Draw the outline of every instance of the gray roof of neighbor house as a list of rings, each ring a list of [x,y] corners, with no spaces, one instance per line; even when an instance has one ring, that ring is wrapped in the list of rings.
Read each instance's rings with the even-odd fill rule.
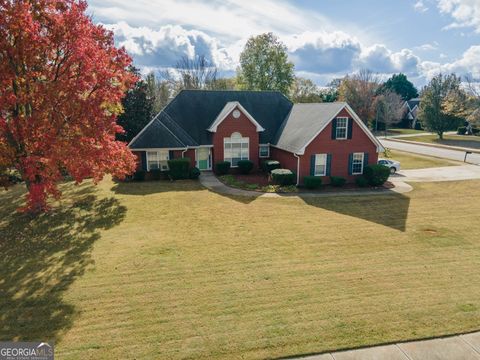
[[[420,98],[413,98],[409,100],[408,99],[407,103],[411,111],[414,107],[419,105],[420,103]]]
[[[265,130],[259,133],[261,143],[271,143],[280,127],[293,105],[282,93],[274,91],[220,91],[198,90],[183,90],[129,143],[130,149],[185,147],[211,144],[211,133],[207,130],[228,102],[238,101],[245,109]]]
[[[323,128],[347,105],[343,102],[335,102],[333,103],[309,103],[295,104],[292,109],[288,117],[283,123],[277,134],[274,144],[282,149],[297,153],[301,152],[301,149]]]

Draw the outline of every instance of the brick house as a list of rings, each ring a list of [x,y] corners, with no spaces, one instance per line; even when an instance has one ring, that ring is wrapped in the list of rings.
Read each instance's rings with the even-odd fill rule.
[[[351,108],[344,102],[328,103],[292,104],[282,93],[271,91],[225,91],[183,90],[130,142],[129,147],[138,157],[138,167],[146,171],[155,169],[168,170],[167,161],[172,158],[187,157],[191,159],[192,166],[196,166],[201,170],[212,170],[216,162],[227,160],[235,168],[239,160],[248,159],[258,168],[262,160],[269,159],[278,160],[283,168],[289,168],[297,174],[297,184],[302,184],[304,175],[324,176],[324,183],[329,183],[329,176],[342,176],[351,182],[357,176],[362,174],[365,165],[377,162],[379,152],[383,151],[382,146]]]

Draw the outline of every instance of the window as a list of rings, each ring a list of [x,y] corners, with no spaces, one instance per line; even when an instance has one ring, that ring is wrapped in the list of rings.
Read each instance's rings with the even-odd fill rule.
[[[314,175],[317,176],[326,176],[327,155],[328,154],[316,154],[315,157],[315,166]]]
[[[249,138],[247,137],[243,138],[241,134],[235,131],[230,138],[224,138],[224,160],[230,162],[232,167],[238,167],[238,160],[249,160]]]
[[[352,160],[352,175],[356,175],[363,174],[363,167],[364,157],[364,153],[353,153]]]
[[[167,150],[160,150],[158,151],[148,151],[147,154],[147,171],[158,169],[164,170],[168,170],[169,151]]]
[[[269,156],[269,145],[259,145],[259,157],[262,158],[268,158]]]
[[[347,139],[347,134],[348,118],[346,117],[338,117],[336,120],[336,139]]]

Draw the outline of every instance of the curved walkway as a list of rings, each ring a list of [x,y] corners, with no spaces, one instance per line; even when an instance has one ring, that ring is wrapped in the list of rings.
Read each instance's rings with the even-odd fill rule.
[[[395,187],[391,189],[363,190],[346,190],[335,192],[312,192],[290,193],[266,193],[233,188],[226,185],[217,179],[215,175],[211,172],[202,172],[202,173],[199,179],[201,184],[209,190],[222,194],[234,196],[261,197],[268,198],[291,197],[325,197],[348,196],[376,195],[395,194],[400,194],[409,192],[413,190],[411,186],[407,184],[401,179],[393,181],[391,182],[395,184]]]

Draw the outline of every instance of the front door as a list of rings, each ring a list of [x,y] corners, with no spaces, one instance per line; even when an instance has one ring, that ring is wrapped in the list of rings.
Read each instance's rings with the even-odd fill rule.
[[[205,148],[200,148],[196,149],[196,157],[197,167],[201,170],[210,170],[211,168],[211,159],[210,148],[203,147]]]

